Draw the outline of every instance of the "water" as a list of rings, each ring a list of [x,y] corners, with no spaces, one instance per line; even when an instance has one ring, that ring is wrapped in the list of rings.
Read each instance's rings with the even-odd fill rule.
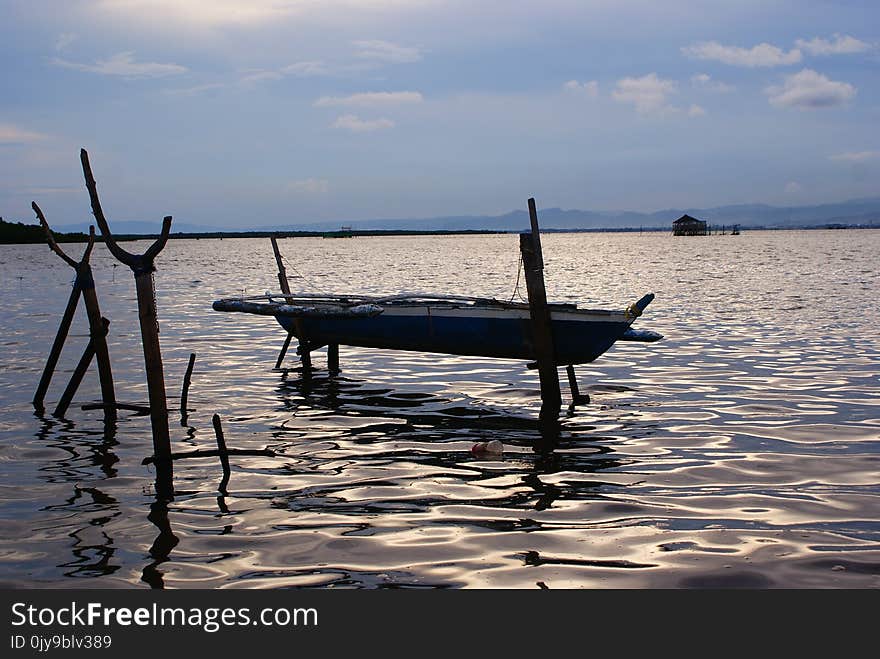
[[[579,382],[593,402],[565,418],[556,437],[538,430],[538,376],[518,362],[341,347],[341,378],[327,379],[323,353],[315,353],[316,376],[304,381],[291,354],[286,372],[272,371],[284,335],[271,318],[212,312],[210,303],[218,297],[278,290],[269,240],[171,240],[157,261],[156,286],[169,405],[176,406],[189,353],[197,352],[186,426],[171,412],[174,451],[214,447],[212,414],[220,413],[230,447],[275,449],[278,457],[236,456],[226,496],[218,492],[221,471],[216,457],[177,461],[173,502],[156,501],[153,469],[140,461],[152,452],[149,417],[127,412],[107,428],[100,412],[79,409],[100,397],[94,366],[64,420],[35,415],[30,402],[70,290],[73,271],[43,245],[0,247],[0,300],[0,465],[0,586],[68,588],[270,588],[283,587],[538,588],[774,587],[873,588],[880,586],[880,341],[877,333],[880,231],[849,231],[747,232],[737,237],[676,238],[658,234],[548,234],[543,238],[549,298],[619,309],[651,291],[658,296],[635,327],[662,332],[666,340],[655,344],[620,343],[594,363],[578,367]],[[516,279],[519,238],[508,236],[282,239],[294,291],[391,294],[401,290],[511,297]],[[132,275],[98,245],[92,259],[102,311],[111,321],[109,346],[119,401],[147,402]],[[88,338],[80,308],[46,403],[52,410]],[[502,440],[504,456],[478,459],[469,452],[475,441]],[[126,244],[129,251],[144,251],[148,242]],[[63,246],[78,259],[82,245]]]

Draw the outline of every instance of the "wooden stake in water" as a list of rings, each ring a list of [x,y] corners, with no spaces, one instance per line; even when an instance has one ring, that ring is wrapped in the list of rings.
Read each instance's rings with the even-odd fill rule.
[[[532,232],[520,234],[520,244],[528,296],[535,356],[539,371],[542,405],[539,419],[543,422],[558,421],[561,404],[561,395],[555,357],[550,311],[547,302],[543,271],[543,261],[535,202],[531,197],[528,201]]]
[[[169,215],[164,218],[160,237],[141,255],[134,255],[121,248],[113,238],[101,207],[87,152],[81,149],[81,161],[94,215],[109,250],[120,262],[128,266],[134,274],[150,407],[150,413],[157,473],[157,487],[167,488],[172,482],[173,471],[168,420],[167,402],[160,345],[153,273],[155,269],[154,260],[166,245],[170,231],[172,219]]]
[[[80,261],[76,262],[65,253],[56,242],[42,211],[36,202],[32,202],[32,207],[43,229],[49,247],[77,272],[75,283],[33,402],[37,409],[43,409],[43,401],[72,320],[80,293],[83,298],[90,327],[89,360],[95,355],[97,361],[105,418],[111,420],[116,418],[116,401],[109,355],[106,340],[106,330],[101,314],[90,263],[90,257],[95,241],[94,227],[90,226],[88,245]],[[65,392],[65,396],[72,398],[89,364],[87,361],[82,367],[82,373],[77,377],[72,378]],[[62,414],[68,407],[70,399],[63,403],[59,403],[56,414],[60,408]]]
[[[278,278],[282,293],[288,296],[291,294],[286,271],[275,235],[270,238],[278,270]],[[304,374],[309,374],[312,366],[311,361],[309,345],[305,338],[300,334],[298,354],[300,354],[303,366]],[[280,368],[293,336],[293,332],[289,332],[287,336],[277,359],[275,368]]]
[[[181,425],[186,427],[188,412],[187,408],[189,388],[191,384],[191,378],[195,360],[196,358],[196,353],[191,353],[183,382],[180,401]]]

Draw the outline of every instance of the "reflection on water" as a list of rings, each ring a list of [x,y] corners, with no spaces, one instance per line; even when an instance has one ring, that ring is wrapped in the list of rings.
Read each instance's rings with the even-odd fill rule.
[[[284,370],[272,370],[285,334],[270,319],[212,312],[209,303],[219,296],[275,290],[274,260],[268,240],[170,241],[157,264],[156,282],[166,380],[173,406],[191,352],[198,353],[186,417],[173,433],[175,451],[214,447],[212,414],[221,413],[229,446],[274,449],[278,457],[235,456],[227,479],[215,457],[177,462],[174,499],[162,499],[154,470],[140,462],[152,449],[148,417],[123,411],[112,425],[78,405],[99,398],[98,378],[91,371],[65,420],[36,415],[29,404],[72,282],[45,246],[0,246],[0,286],[7,313],[0,317],[0,516],[7,531],[0,540],[0,584],[23,587],[263,588],[880,587],[880,439],[878,310],[864,302],[878,287],[879,231],[747,232],[736,238],[675,239],[662,235],[548,234],[544,239],[549,297],[599,307],[623,307],[650,290],[658,296],[637,325],[668,337],[653,345],[622,344],[577,371],[582,391],[593,400],[550,430],[538,425],[538,374],[513,361],[341,348],[341,376],[328,378],[321,353],[315,353],[316,372],[306,378],[291,355]],[[282,240],[281,249],[296,265],[303,291],[385,293],[414,290],[510,297],[518,260],[516,236]],[[119,400],[133,404],[147,400],[131,278],[115,277],[112,258],[98,245],[92,261],[103,311],[113,322],[108,340]],[[77,317],[46,402],[57,400],[88,336],[85,318]],[[502,456],[474,455],[472,445],[495,439],[505,444]]]

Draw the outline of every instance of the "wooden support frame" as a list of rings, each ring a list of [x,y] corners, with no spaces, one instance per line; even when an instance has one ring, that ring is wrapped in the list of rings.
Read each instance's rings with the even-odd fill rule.
[[[45,396],[70,327],[81,294],[89,322],[90,341],[54,413],[57,417],[64,415],[93,357],[97,362],[105,419],[112,420],[116,418],[116,400],[109,354],[106,339],[108,321],[101,314],[90,263],[90,258],[95,242],[94,226],[90,226],[88,244],[79,262],[75,261],[64,252],[58,244],[39,205],[34,201],[32,207],[43,229],[47,243],[51,250],[76,271],[75,283],[32,403],[36,409],[42,411]]]

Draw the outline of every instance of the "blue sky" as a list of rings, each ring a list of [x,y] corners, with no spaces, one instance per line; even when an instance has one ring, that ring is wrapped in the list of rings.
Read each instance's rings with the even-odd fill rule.
[[[880,195],[880,76],[880,4],[871,0],[833,1],[563,0],[247,0],[0,0],[0,58],[0,216],[31,222],[30,200],[37,200],[53,224],[81,222],[90,216],[78,158],[80,146],[88,150],[109,219],[159,221],[168,213],[180,222],[242,228],[277,224],[500,213],[523,208],[531,195],[544,207],[637,210],[749,203],[803,205]]]

